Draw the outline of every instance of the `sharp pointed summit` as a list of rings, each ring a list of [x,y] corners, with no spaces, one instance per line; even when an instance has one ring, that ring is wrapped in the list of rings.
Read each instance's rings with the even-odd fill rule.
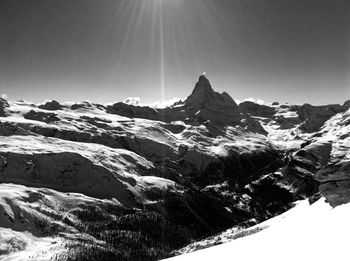
[[[205,75],[200,75],[200,76],[191,94],[188,98],[195,96],[203,96],[206,94],[210,94],[214,93],[214,90],[213,90],[210,82]]]
[[[241,126],[250,131],[265,134],[266,132],[257,121],[249,118],[244,118],[239,107],[231,96],[225,92],[221,93],[214,91],[208,78],[203,73],[199,78],[192,92],[184,102],[180,102],[175,105],[164,108],[159,108],[143,107],[127,104],[120,102],[106,107],[109,113],[121,115],[126,117],[141,118],[168,122],[177,121],[182,121],[188,124],[199,125],[205,123],[210,123],[219,126]]]
[[[221,94],[213,90],[210,82],[207,77],[203,74],[199,76],[199,78],[198,82],[197,82],[193,91],[190,96],[189,95],[185,102],[186,106],[198,108],[199,107],[208,107],[208,105],[223,104],[224,103],[232,109],[237,109],[238,107],[234,100],[226,93]]]
[[[204,74],[200,75],[198,82],[197,82],[195,87],[193,91],[194,92],[214,92],[214,91],[211,86],[210,82]]]
[[[186,99],[185,104],[186,110],[191,116],[195,116],[202,120],[208,120],[225,124],[238,121],[240,117],[238,107],[234,100],[226,93],[221,94],[213,90],[210,82],[205,75],[201,75],[198,80],[193,91],[190,96]]]
[[[123,103],[118,103],[107,108],[108,112],[130,117],[140,117],[154,120],[157,119],[163,121],[184,121],[188,123],[201,124],[208,121],[220,125],[235,125],[241,122],[242,116],[236,103],[227,93],[219,93],[213,90],[210,82],[206,76],[203,73],[199,78],[192,92],[184,102],[162,109],[154,109],[149,107],[145,108],[141,108],[137,106],[128,105]]]

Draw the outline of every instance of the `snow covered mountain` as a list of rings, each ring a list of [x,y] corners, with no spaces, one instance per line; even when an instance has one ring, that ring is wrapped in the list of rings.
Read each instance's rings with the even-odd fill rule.
[[[280,214],[293,207],[295,201],[302,200],[304,205],[325,199],[333,208],[349,202],[350,132],[350,104],[320,106],[279,104],[267,105],[245,102],[238,105],[227,93],[218,93],[213,90],[208,79],[202,74],[189,98],[165,108],[141,107],[120,102],[112,105],[105,105],[83,102],[72,105],[49,101],[39,105],[24,101],[13,102],[0,99],[0,253],[2,260],[155,260],[225,242],[237,238],[236,234],[258,227],[261,222]]]

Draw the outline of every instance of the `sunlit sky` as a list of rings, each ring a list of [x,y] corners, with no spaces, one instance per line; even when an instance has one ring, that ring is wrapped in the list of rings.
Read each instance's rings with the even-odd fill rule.
[[[88,100],[101,103],[120,101],[128,97],[139,97],[144,104],[176,97],[182,98],[189,95],[200,74],[205,71],[215,90],[228,92],[234,99],[242,100],[251,96],[269,102],[309,103],[316,104],[341,103],[350,98],[350,0],[29,0],[0,0],[0,93],[7,95],[10,100],[22,99],[40,103],[47,99],[55,99],[62,102]]]

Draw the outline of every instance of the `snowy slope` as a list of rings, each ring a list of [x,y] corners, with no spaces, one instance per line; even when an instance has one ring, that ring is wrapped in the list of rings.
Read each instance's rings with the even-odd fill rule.
[[[294,208],[283,214],[260,224],[245,231],[244,236],[227,243],[202,250],[168,259],[176,261],[189,260],[348,260],[348,256],[347,239],[350,232],[350,226],[348,220],[350,213],[350,204],[346,204],[333,209],[323,198],[310,206],[307,200],[298,202]]]
[[[12,184],[0,184],[0,209],[3,214],[0,218],[0,252],[2,256],[2,260],[49,260],[57,255],[64,256],[66,251],[63,244],[65,239],[57,234],[53,237],[48,237],[41,231],[45,227],[47,234],[50,230],[65,231],[74,234],[78,232],[72,227],[67,225],[63,220],[68,219],[74,222],[74,216],[69,212],[86,204],[90,204],[97,200],[81,194],[71,193],[61,193],[53,190],[41,188],[41,189]]]

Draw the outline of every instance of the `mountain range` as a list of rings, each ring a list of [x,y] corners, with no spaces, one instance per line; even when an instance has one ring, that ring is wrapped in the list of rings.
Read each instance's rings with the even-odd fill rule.
[[[277,102],[267,105],[247,101],[237,104],[229,94],[215,92],[206,76],[201,74],[190,96],[165,108],[132,105],[121,102],[108,105],[85,102],[70,104],[52,100],[39,104],[23,101],[10,101],[0,98],[0,257],[4,260],[157,260],[183,254],[211,246],[231,242],[233,249],[225,249],[227,255],[234,252],[234,241],[241,247],[249,246],[253,249],[251,237],[266,234],[275,227],[274,219],[282,223],[298,210],[305,219],[320,208],[327,213],[333,209],[350,209],[350,99],[341,105],[335,104],[322,106],[281,104]],[[274,240],[265,242],[278,242],[277,233]]]

